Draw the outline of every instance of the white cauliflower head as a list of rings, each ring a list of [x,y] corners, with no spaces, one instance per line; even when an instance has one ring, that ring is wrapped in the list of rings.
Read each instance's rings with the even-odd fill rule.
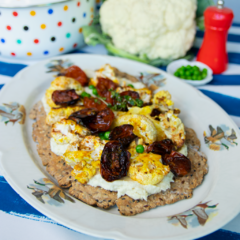
[[[103,32],[111,36],[115,46],[132,54],[146,54],[149,59],[161,58],[166,59],[175,59],[184,56],[191,46],[192,46],[196,31],[195,16],[197,4],[195,0],[117,0],[106,0],[100,10],[100,21]]]

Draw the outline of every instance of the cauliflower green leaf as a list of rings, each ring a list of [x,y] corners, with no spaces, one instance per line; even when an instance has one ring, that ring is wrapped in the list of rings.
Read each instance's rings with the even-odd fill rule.
[[[207,7],[214,5],[214,1],[212,0],[198,0],[197,3],[196,21],[198,28],[203,31],[205,29],[204,22],[204,11],[205,11]]]

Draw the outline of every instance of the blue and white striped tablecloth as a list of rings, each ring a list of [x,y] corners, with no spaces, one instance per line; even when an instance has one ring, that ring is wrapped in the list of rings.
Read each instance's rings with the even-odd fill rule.
[[[80,233],[74,231],[60,225],[54,221],[48,218],[36,210],[23,200],[10,186],[6,181],[0,171],[0,240],[14,240],[20,237],[21,239],[28,240],[43,240],[54,239],[63,240],[67,239],[72,240],[97,240],[98,238],[93,237]],[[212,82],[204,86],[197,88],[217,103],[227,112],[238,126],[240,129],[240,24],[233,24],[229,33],[227,45],[229,60],[228,70],[220,75],[214,75],[214,78]],[[13,78],[15,74],[27,66],[33,64],[33,62],[23,62],[0,58],[0,89]],[[201,239],[206,240],[218,239],[221,240],[235,240],[240,239],[240,213],[237,217],[221,229]],[[107,54],[106,49],[100,45],[95,47],[86,47],[73,53],[84,53]],[[201,44],[204,32],[198,31],[193,50],[196,54]]]

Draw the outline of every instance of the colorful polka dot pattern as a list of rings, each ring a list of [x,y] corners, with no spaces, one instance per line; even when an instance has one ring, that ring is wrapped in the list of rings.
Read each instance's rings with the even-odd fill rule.
[[[53,14],[53,9],[49,9],[48,12],[48,14]]]
[[[34,11],[30,11],[30,15],[33,16],[37,15],[36,14],[36,12]]]
[[[82,13],[82,18],[85,19],[89,16],[91,15],[91,19],[93,18],[94,8],[90,6],[89,11],[90,9],[89,13],[85,11],[83,12]],[[29,9],[28,16],[34,18],[40,15],[37,10]],[[43,22],[39,25],[39,30],[43,30],[47,29],[48,24],[49,23],[43,19],[45,18],[42,18]],[[78,22],[78,18],[80,18],[79,20],[81,21],[81,14],[80,17],[77,14],[71,18],[70,21],[74,24]],[[59,19],[60,20],[56,22],[57,27],[62,28],[64,25],[66,20],[64,17],[63,20]],[[28,32],[32,29],[33,30],[32,26],[25,25],[21,27],[24,35],[24,32]],[[21,17],[22,15],[20,11],[15,10],[11,13],[14,18]],[[18,38],[14,40],[17,45],[18,45],[26,43],[25,39]],[[47,11],[47,15],[54,15],[56,9],[48,8]],[[41,39],[35,38],[32,41],[34,45],[41,45]],[[11,26],[11,24],[5,26],[7,31],[11,31],[15,30],[15,26]],[[70,8],[66,4],[62,6],[62,11],[65,12],[69,12]],[[74,32],[66,32],[65,34],[65,38],[70,39],[72,38],[72,34],[74,34]],[[54,42],[58,41],[56,36],[52,36],[49,38],[49,42]],[[0,38],[0,43],[2,44],[6,43],[7,44],[8,42],[7,38]],[[48,55],[50,54],[50,50],[45,49],[47,50],[43,50],[42,54],[44,55]],[[34,53],[29,51],[25,53],[27,57],[30,57],[34,55]],[[77,1],[75,7],[76,5],[79,9],[82,6],[81,1]],[[60,46],[58,50],[59,52],[63,52],[65,50],[64,46]],[[72,44],[72,48],[75,48],[79,45],[76,42]],[[10,55],[14,57],[16,56],[16,52],[10,52]],[[82,34],[82,27],[78,28],[78,33]],[[97,4],[101,0],[96,0]],[[2,15],[0,11],[0,13],[0,18]],[[84,0],[87,2],[90,0]],[[91,24],[91,20],[89,24]]]
[[[45,24],[41,24],[40,28],[41,26],[41,29],[45,29],[46,27],[46,25]]]

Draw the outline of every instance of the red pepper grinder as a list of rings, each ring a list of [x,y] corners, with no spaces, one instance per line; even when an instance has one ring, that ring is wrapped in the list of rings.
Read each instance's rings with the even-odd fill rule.
[[[228,59],[227,53],[226,46],[228,31],[231,25],[234,15],[232,10],[224,7],[224,0],[218,0],[217,6],[212,6],[207,8],[204,13],[205,29],[205,33],[202,45],[199,51],[197,56],[197,60],[208,65],[212,69],[214,74],[219,74],[223,72],[227,69]]]

